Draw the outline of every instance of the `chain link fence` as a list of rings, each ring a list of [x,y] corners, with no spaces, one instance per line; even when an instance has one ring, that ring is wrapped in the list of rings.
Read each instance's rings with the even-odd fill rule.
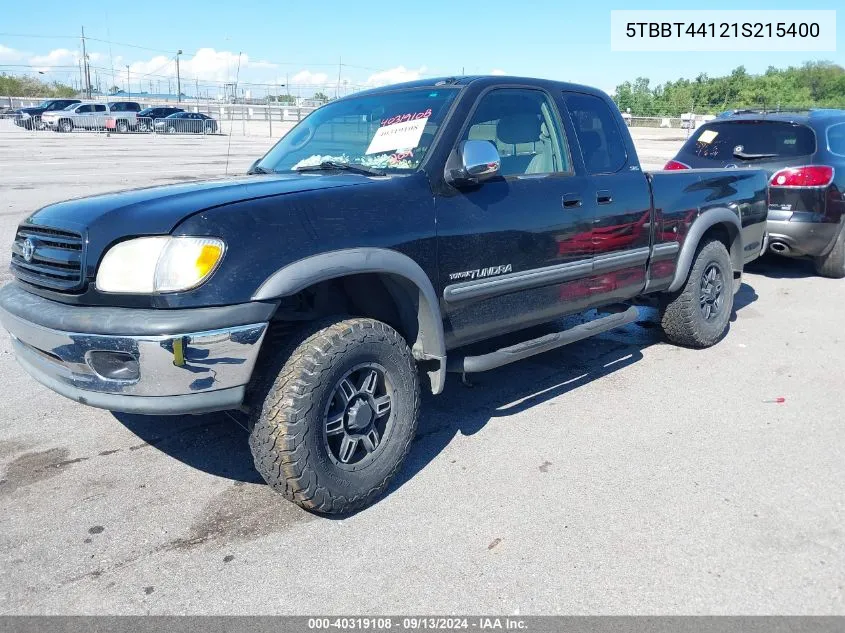
[[[19,109],[36,107],[45,100],[13,97],[0,97],[0,103],[12,103],[0,111],[0,129],[11,130],[16,128],[33,133],[51,132],[126,133],[154,133],[163,130],[176,134],[194,134],[199,133],[279,138],[314,110],[317,106],[301,106],[278,103],[263,104],[249,103],[222,103],[209,100],[174,103],[165,103],[149,100],[131,101],[140,105],[140,110],[158,107],[178,108],[184,111],[168,123],[160,117],[138,117],[137,111],[113,111],[108,100],[83,100],[84,112],[79,112],[80,108],[29,115]],[[127,98],[119,102],[126,104]]]
[[[633,105],[626,107],[623,103],[619,105],[622,115],[629,127],[673,128],[687,131],[692,130],[723,113],[752,112],[765,113],[788,112],[807,112],[814,109],[829,108],[845,109],[845,94],[840,102],[823,106],[813,103],[805,103],[797,104],[760,102],[752,105],[730,105],[723,101],[714,103],[678,102]]]

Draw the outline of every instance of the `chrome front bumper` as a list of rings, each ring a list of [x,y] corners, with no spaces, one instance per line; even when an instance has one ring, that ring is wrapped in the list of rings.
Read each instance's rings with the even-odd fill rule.
[[[21,318],[3,306],[0,310],[0,320],[11,335],[16,357],[25,370],[40,382],[60,394],[84,404],[116,411],[151,414],[185,414],[237,408],[242,404],[246,386],[250,379],[268,323],[256,323],[203,331],[162,335],[128,335],[75,333],[42,326]]]

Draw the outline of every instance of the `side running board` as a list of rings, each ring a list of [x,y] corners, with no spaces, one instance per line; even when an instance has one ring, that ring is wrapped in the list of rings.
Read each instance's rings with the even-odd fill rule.
[[[478,356],[467,356],[449,355],[447,362],[447,372],[473,373],[486,371],[593,336],[636,321],[638,317],[638,309],[632,305],[625,311],[608,315],[563,331],[552,333]]]

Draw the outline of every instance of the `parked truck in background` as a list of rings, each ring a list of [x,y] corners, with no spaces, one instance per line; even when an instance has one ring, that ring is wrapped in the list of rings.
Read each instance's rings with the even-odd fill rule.
[[[425,80],[373,90],[332,101],[303,120],[240,178],[141,189],[52,204],[34,213],[18,227],[10,265],[16,279],[0,290],[0,319],[12,335],[17,360],[34,377],[58,393],[88,405],[145,414],[183,414],[237,408],[248,410],[255,467],[272,487],[303,508],[323,513],[351,512],[370,503],[386,488],[405,458],[416,430],[422,376],[433,393],[443,392],[448,372],[468,373],[488,370],[635,321],[635,302],[650,294],[659,301],[662,327],[671,342],[692,347],[712,346],[725,334],[744,266],[764,248],[767,174],[754,169],[643,173],[621,113],[603,92],[583,86],[525,78],[463,77]],[[580,325],[496,348],[498,336],[597,308],[599,316]],[[471,354],[467,345],[488,340],[490,351]]]

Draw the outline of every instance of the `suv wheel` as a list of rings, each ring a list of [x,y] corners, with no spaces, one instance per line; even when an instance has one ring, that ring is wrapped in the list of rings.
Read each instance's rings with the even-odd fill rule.
[[[661,325],[666,335],[674,344],[699,348],[710,347],[721,339],[727,328],[733,306],[733,270],[729,254],[724,244],[716,239],[700,245],[686,282],[681,291],[663,296],[661,302]]]
[[[64,119],[59,122],[59,129],[63,132],[72,132],[74,128],[74,125],[72,121],[68,119]]]
[[[120,133],[129,133],[129,123],[125,120],[119,120],[116,125],[116,131]]]
[[[827,255],[814,258],[814,262],[816,271],[821,276],[838,279],[845,277],[845,227],[840,232],[838,237],[833,247]]]
[[[313,324],[309,329],[292,338],[286,348],[265,356],[258,374],[259,382],[250,396],[252,429],[249,441],[256,468],[268,484],[291,501],[308,510],[328,514],[348,513],[366,506],[382,493],[398,471],[408,451],[416,429],[420,392],[415,362],[405,341],[394,329],[382,322],[364,318],[350,318]]]

